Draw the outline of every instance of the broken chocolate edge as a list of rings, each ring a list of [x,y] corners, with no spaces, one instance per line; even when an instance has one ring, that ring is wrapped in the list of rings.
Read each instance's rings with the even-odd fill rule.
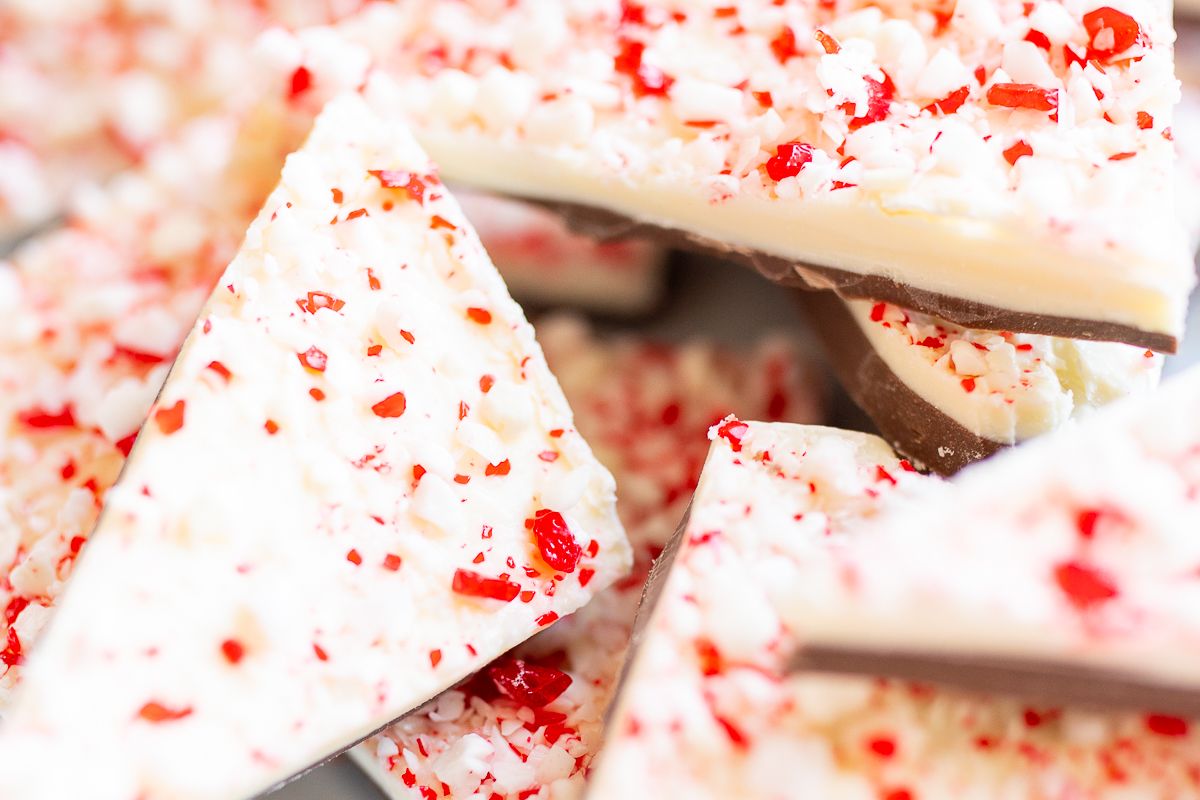
[[[1113,322],[1019,312],[922,289],[881,276],[856,273],[832,267],[801,263],[785,258],[732,246],[680,229],[666,227],[642,221],[597,206],[510,195],[515,199],[540,206],[557,213],[575,231],[601,240],[638,238],[648,238],[663,244],[736,261],[752,268],[774,282],[801,289],[832,291],[847,299],[866,299],[890,302],[905,308],[927,313],[968,328],[1011,331],[1076,339],[1120,342],[1169,354],[1176,352],[1179,340],[1174,336]]]
[[[815,332],[837,377],[853,400],[872,420],[881,434],[895,449],[918,465],[943,475],[950,475],[968,465],[992,455],[1005,448],[1005,444],[976,435],[923,398],[896,375],[874,349],[842,300],[829,293],[797,292],[797,297],[814,323]]]

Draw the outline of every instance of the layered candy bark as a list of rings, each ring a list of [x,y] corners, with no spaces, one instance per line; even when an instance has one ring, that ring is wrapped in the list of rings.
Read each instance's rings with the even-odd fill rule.
[[[52,622],[32,656],[0,737],[0,794],[25,797],[220,797],[251,795],[368,735],[584,603],[628,569],[629,547],[614,513],[612,479],[572,427],[570,411],[525,321],[457,207],[403,127],[349,95],[326,108],[304,148],[289,158],[283,175],[193,328],[142,431]],[[55,769],[64,751],[75,753],[71,771]]]
[[[450,692],[352,752],[388,795],[399,799],[436,797],[553,798],[578,795],[601,740],[605,713],[622,662],[645,576],[686,510],[707,449],[706,429],[729,410],[790,421],[812,421],[821,417],[821,383],[802,354],[784,340],[770,338],[743,352],[728,351],[701,340],[673,346],[629,338],[599,340],[577,321],[557,318],[538,324],[538,337],[575,413],[576,425],[618,481],[618,509],[635,550],[635,572],[598,596],[586,608],[489,667],[482,675]],[[538,679],[527,687],[517,682],[524,670]]]
[[[666,277],[666,249],[645,240],[621,240],[600,242],[570,231],[559,217],[544,209],[491,195],[467,192],[456,195],[514,297],[525,306],[569,306],[617,316],[635,316],[651,312],[662,299]]]
[[[1114,400],[1151,390],[1158,382],[1164,358],[1150,350],[1117,343],[1094,342],[1039,335],[969,329],[887,303],[857,300],[843,301],[825,294],[807,294],[803,299],[843,385],[895,448],[929,469],[948,474],[1008,446],[1055,429]]]
[[[1200,399],[1200,371],[1193,369],[1165,383],[1160,391],[1112,405],[1080,423],[966,470],[952,483],[934,485],[881,506],[874,520],[835,551],[820,554],[806,565],[807,584],[795,586],[788,599],[803,646],[801,657],[808,663],[849,666],[847,659],[870,671],[903,672],[968,684],[990,684],[1010,674],[1028,676],[1022,688],[1095,703],[1150,705],[1200,715],[1195,643],[1200,640],[1200,541],[1195,534],[1200,481],[1200,428],[1194,411]]]
[[[634,652],[586,797],[774,798],[803,797],[906,800],[958,797],[1007,797],[1037,800],[1070,798],[1179,798],[1200,792],[1200,733],[1186,720],[1160,713],[1097,713],[1021,702],[872,677],[787,674],[788,654],[798,641],[790,604],[798,585],[818,594],[827,587],[807,566],[815,558],[836,550],[891,498],[938,482],[911,472],[879,438],[827,429],[728,421],[713,429],[714,443],[674,557],[661,562],[634,641]],[[940,554],[925,553],[927,562],[943,564]]]
[[[329,22],[355,11],[363,4],[358,0],[311,3],[300,0],[217,0],[213,2],[144,0],[134,3],[99,0],[87,3],[10,2],[0,8],[0,30],[4,30],[4,45],[0,50],[0,84],[6,88],[0,97],[0,240],[62,211],[70,191],[139,161],[193,117],[240,105],[248,97],[244,90],[256,67],[250,51],[256,36],[273,25],[293,27]],[[312,71],[297,71],[290,82],[289,93],[299,102],[312,88]]]
[[[1170,5],[1152,0],[1124,3],[1117,9],[1086,0],[1059,2],[923,2],[902,4],[737,2],[712,6],[665,2],[645,4],[614,1],[576,5],[412,2],[394,16],[393,27],[408,45],[397,49],[381,13],[365,31],[402,79],[396,102],[406,108],[422,141],[456,181],[576,209],[584,220],[619,217],[627,227],[660,228],[715,249],[745,256],[776,276],[914,308],[966,326],[1113,340],[1168,350],[1174,347],[1193,277],[1185,234],[1173,215],[1171,121],[1179,90],[1173,75]]]

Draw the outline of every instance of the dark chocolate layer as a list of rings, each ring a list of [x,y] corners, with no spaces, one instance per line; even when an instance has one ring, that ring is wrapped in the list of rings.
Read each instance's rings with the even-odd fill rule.
[[[1121,342],[1166,353],[1175,353],[1178,343],[1176,337],[1109,321],[1091,320],[1016,311],[921,289],[878,275],[865,275],[831,267],[800,263],[776,256],[735,247],[681,230],[648,224],[602,208],[573,203],[532,200],[537,204],[556,212],[576,231],[604,240],[636,237],[650,238],[668,245],[728,258],[753,268],[766,277],[780,284],[811,290],[831,290],[845,298],[881,300],[936,316],[968,328],[1032,333],[1066,338]]]
[[[1077,664],[985,656],[966,653],[947,654],[810,646],[797,653],[789,664],[789,672],[812,671],[887,677],[1009,697],[1056,706],[1068,705],[1108,710],[1156,711],[1187,717],[1200,717],[1200,692],[1196,688],[1160,683],[1141,676]]]
[[[1003,444],[976,435],[935,407],[910,388],[888,367],[872,346],[842,301],[830,293],[800,292],[797,296],[814,322],[813,327],[825,350],[835,374],[855,403],[866,412],[881,434],[895,449],[918,465],[943,475],[949,475],[1004,448]]]

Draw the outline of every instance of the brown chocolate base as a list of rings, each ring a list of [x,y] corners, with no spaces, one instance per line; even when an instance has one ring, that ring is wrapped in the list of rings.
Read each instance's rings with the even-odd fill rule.
[[[1120,342],[1173,354],[1179,345],[1176,337],[1113,322],[1036,314],[1011,310],[921,289],[878,275],[866,275],[826,266],[798,263],[790,259],[735,247],[678,229],[657,226],[597,207],[565,202],[532,200],[516,197],[552,210],[561,216],[573,230],[603,240],[638,237],[653,239],[667,245],[731,259],[753,268],[771,280],[784,285],[811,290],[830,290],[847,299],[869,299],[887,301],[903,307],[934,315],[965,327],[1030,333],[1077,339]]]
[[[893,678],[921,683],[930,683],[969,691],[1013,697],[1034,703],[1043,703],[1054,706],[1068,705],[1108,710],[1158,711],[1185,717],[1200,717],[1200,691],[1193,688],[1161,683],[1136,675],[1086,666],[1056,662],[958,654],[899,652],[883,650],[859,650],[814,646],[805,648],[792,658],[788,671],[829,672]]]
[[[976,435],[935,407],[906,385],[886,364],[872,346],[842,301],[830,293],[797,292],[798,298],[814,322],[813,327],[825,350],[834,372],[854,402],[866,412],[881,434],[896,450],[919,466],[948,476],[969,464],[987,457],[1003,449],[1006,445]]]

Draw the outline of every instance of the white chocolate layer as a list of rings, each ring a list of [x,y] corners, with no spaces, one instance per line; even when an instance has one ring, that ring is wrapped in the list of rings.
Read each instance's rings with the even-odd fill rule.
[[[886,303],[847,301],[848,311],[878,356],[906,386],[973,435],[1005,444],[1013,444],[1060,427],[1069,419],[1085,415],[1114,400],[1154,389],[1161,373],[1164,357],[1144,349],[1116,343],[1092,342],[1028,334],[971,330]]]
[[[1200,666],[1196,655],[1200,634],[1200,545],[1193,522],[1200,516],[1200,427],[1195,410],[1200,400],[1200,370],[1193,369],[1165,383],[1159,392],[1113,404],[1083,422],[964,470],[952,483],[934,485],[885,505],[869,529],[854,534],[840,551],[806,565],[811,582],[795,588],[789,600],[803,638],[812,644],[926,653],[955,652],[977,656],[1059,662],[1111,670],[1182,687],[1196,687]]]
[[[706,429],[728,410],[794,421],[818,420],[823,386],[804,356],[784,340],[767,339],[746,352],[732,353],[700,340],[677,346],[624,337],[611,342],[596,338],[583,324],[563,317],[538,323],[538,337],[572,407],[577,427],[614,474],[618,488],[618,509],[635,551],[635,572],[600,594],[576,615],[519,648],[513,655],[561,671],[571,677],[570,689],[546,706],[499,697],[488,679],[471,681],[444,695],[351,753],[390,798],[409,800],[447,784],[450,799],[480,796],[505,800],[576,797],[602,740],[604,715],[620,670],[644,580],[686,510],[707,449]]]
[[[880,439],[829,429],[732,421],[717,432],[675,560],[661,577],[662,593],[644,621],[586,796],[591,800],[621,800],[632,797],[861,800],[942,800],[946,798],[1010,798],[1014,800],[1063,800],[1076,797],[1110,800],[1186,798],[1200,792],[1200,731],[1187,721],[1157,714],[1097,714],[1073,709],[1031,708],[1020,703],[880,679],[782,674],[797,639],[788,604],[797,585],[818,595],[829,586],[808,564],[834,554],[887,499],[939,481],[906,471]],[[932,564],[946,564],[940,552],[914,548],[914,555]],[[879,561],[903,577],[904,562]]]
[[[0,795],[27,797],[222,797],[254,794],[392,720],[585,602],[628,568],[629,550],[613,508],[612,480],[572,429],[569,410],[524,320],[453,201],[430,175],[431,165],[399,125],[376,116],[361,99],[349,96],[327,107],[304,148],[289,158],[283,176],[185,343],[57,614],[35,651],[0,737]],[[581,547],[573,565],[548,568],[544,534],[524,522],[542,508],[563,512],[569,540]],[[463,569],[536,594],[529,603],[492,599],[452,586]],[[367,170],[395,170],[422,178],[425,194],[382,186],[400,177]],[[53,768],[63,751],[78,752],[70,772]]]
[[[950,17],[938,17],[939,3],[852,5],[828,16],[811,3],[783,7],[757,0],[714,6],[681,2],[627,7],[615,1],[577,4],[417,2],[348,22],[344,29],[374,47],[385,68],[401,77],[395,102],[407,110],[423,143],[446,168],[446,177],[491,191],[592,205],[739,248],[886,278],[930,291],[1023,312],[1098,320],[1176,335],[1193,278],[1186,237],[1173,212],[1173,147],[1165,136],[1179,91],[1172,72],[1170,5],[1154,0],[1123,3],[1140,39],[1121,54],[1100,54],[1113,29],[1096,30],[1090,0],[1038,3],[1028,16],[1020,2],[960,4]],[[811,145],[810,160],[787,167],[778,147]],[[1011,106],[1054,96],[1058,113]],[[1087,67],[1065,57],[1066,47],[1098,62]],[[1049,41],[1048,51],[1025,39],[1033,30]],[[936,105],[953,97],[962,104],[947,113]]]

